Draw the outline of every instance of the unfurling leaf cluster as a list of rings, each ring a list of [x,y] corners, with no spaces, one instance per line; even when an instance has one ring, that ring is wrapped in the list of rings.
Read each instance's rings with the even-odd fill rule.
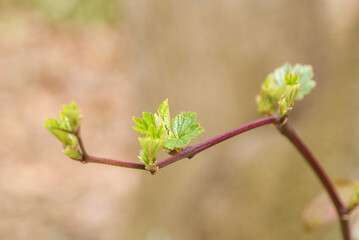
[[[187,145],[191,139],[196,138],[203,130],[198,123],[195,123],[196,119],[196,113],[189,112],[187,113],[182,112],[174,118],[171,123],[168,101],[166,98],[162,103],[155,114],[143,112],[142,119],[135,117],[132,118],[136,125],[132,128],[143,137],[138,139],[142,149],[138,158],[146,165],[147,170],[155,170],[155,166],[158,150],[163,149],[169,152],[180,152],[180,149]]]
[[[81,122],[82,117],[79,109],[74,101],[71,104],[63,106],[62,111],[59,112],[59,121],[54,119],[46,119],[44,126],[46,128],[59,140],[62,142],[64,149],[64,153],[69,157],[74,159],[81,160],[82,158],[82,154],[79,148],[79,144],[76,135],[78,133]]]
[[[307,94],[315,87],[315,82],[312,80],[313,76],[312,66],[308,65],[304,65],[296,64],[293,68],[290,64],[285,64],[278,68],[266,78],[261,87],[261,91],[256,99],[258,110],[261,114],[274,115],[277,111],[281,117],[286,117],[291,111],[294,101],[302,99]]]

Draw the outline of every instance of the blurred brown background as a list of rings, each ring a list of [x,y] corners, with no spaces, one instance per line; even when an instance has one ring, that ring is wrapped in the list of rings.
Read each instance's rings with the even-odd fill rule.
[[[133,116],[140,116],[142,111],[155,111],[162,100],[168,97],[172,115],[182,111],[196,111],[199,121],[206,131],[192,143],[199,142],[260,117],[256,111],[255,98],[261,83],[268,73],[285,62],[313,64],[317,86],[312,93],[296,106],[290,120],[299,133],[312,149],[331,177],[359,178],[359,98],[359,0],[340,1],[334,0],[209,1],[140,0],[136,1],[94,0],[53,1],[39,0],[0,0],[0,239],[131,239],[166,240],[189,239],[294,239],[341,239],[338,223],[329,224],[312,233],[306,232],[301,223],[301,213],[307,204],[321,189],[321,185],[301,157],[285,138],[267,126],[234,138],[200,154],[191,160],[184,160],[162,170],[154,177],[145,172],[93,164],[83,165],[68,159],[61,153],[61,144],[42,127],[45,117],[56,117],[61,105],[76,99],[83,112],[83,136],[88,150],[91,154],[136,162],[139,147],[136,133],[131,129]],[[359,228],[353,233],[358,236]]]

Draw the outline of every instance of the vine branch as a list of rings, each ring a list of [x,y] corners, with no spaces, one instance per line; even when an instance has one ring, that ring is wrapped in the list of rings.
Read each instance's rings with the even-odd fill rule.
[[[196,145],[187,147],[183,151],[160,162],[156,163],[157,169],[150,173],[154,174],[160,169],[165,167],[175,162],[185,158],[191,158],[200,152],[213,146],[219,143],[249,130],[254,129],[258,127],[279,122],[280,120],[278,114],[260,119],[241,126],[226,132],[208,140]],[[146,170],[145,165],[140,163],[136,163],[128,162],[106,158],[98,157],[87,154],[79,130],[75,135],[78,139],[80,148],[83,155],[83,159],[79,160],[85,163],[97,163],[129,168]]]
[[[241,126],[237,128],[231,130],[217,136],[201,143],[197,145],[187,147],[184,151],[180,153],[158,163],[157,166],[160,168],[162,168],[184,158],[191,158],[200,152],[213,146],[219,143],[249,130],[265,125],[279,122],[281,120],[277,114],[272,116],[266,117],[249,123]]]

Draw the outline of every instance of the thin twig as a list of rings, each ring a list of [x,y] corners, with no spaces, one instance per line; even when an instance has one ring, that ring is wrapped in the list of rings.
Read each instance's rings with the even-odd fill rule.
[[[77,131],[75,136],[77,137],[79,145],[80,148],[83,156],[82,158],[82,162],[85,163],[89,161],[89,156],[85,148],[81,135],[81,128],[79,127]]]
[[[144,164],[138,163],[126,162],[118,160],[115,160],[107,158],[97,157],[89,155],[87,157],[87,162],[92,163],[97,163],[110,165],[122,167],[129,168],[146,170]]]
[[[331,181],[324,170],[311,152],[307,147],[301,140],[294,130],[287,123],[278,127],[278,128],[282,134],[288,138],[302,155],[306,160],[323,185],[335,207],[341,227],[344,240],[351,240],[350,232],[350,228],[348,220],[348,209],[342,202]]]
[[[274,123],[276,123],[280,120],[277,114],[272,116],[266,117],[252,122],[239,127],[219,135],[215,137],[197,145],[188,147],[183,151],[156,164],[158,169],[162,168],[182,159],[187,158],[191,158],[198,153],[219,143],[235,136],[239,134],[258,127]],[[127,162],[106,158],[92,156],[87,154],[85,150],[84,145],[79,132],[78,132],[77,136],[82,153],[84,153],[84,163],[88,162],[112,165],[122,167],[138,169],[142,169],[146,170],[145,165],[140,163]],[[158,171],[154,171],[152,174],[156,173]]]
[[[235,136],[239,134],[258,127],[269,124],[278,122],[280,120],[277,114],[272,116],[266,117],[252,122],[239,127],[219,135],[215,137],[197,145],[188,147],[182,152],[178,154],[160,162],[156,165],[160,168],[167,166],[181,159],[186,158],[191,158],[200,152],[215,145],[219,143]]]

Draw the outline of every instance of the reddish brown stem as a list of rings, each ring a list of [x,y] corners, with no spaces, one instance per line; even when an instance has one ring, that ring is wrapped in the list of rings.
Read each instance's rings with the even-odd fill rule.
[[[288,138],[302,155],[306,160],[323,185],[335,207],[341,227],[344,240],[351,240],[350,232],[350,228],[348,220],[348,216],[349,210],[342,202],[331,181],[324,170],[311,152],[301,140],[294,130],[287,123],[278,127],[278,128],[282,134]]]
[[[157,163],[157,168],[162,168],[184,158],[191,158],[198,153],[219,143],[235,136],[239,134],[258,127],[269,124],[278,122],[279,120],[278,115],[274,115],[257,120],[234,129],[217,136],[204,142],[197,145],[188,147],[183,151],[163,161]],[[129,168],[140,169],[145,169],[145,164],[127,162],[105,158],[97,157],[89,155],[86,152],[80,135],[77,135],[80,144],[79,144],[84,157],[83,161],[84,163],[88,162],[105,164],[123,167]]]
[[[128,168],[141,169],[145,170],[145,165],[140,163],[124,162],[125,161],[116,160],[105,158],[88,155],[86,161],[87,162],[95,163],[99,163],[104,164],[111,165]]]
[[[219,135],[215,137],[197,145],[188,147],[182,152],[178,154],[160,162],[156,165],[160,168],[162,168],[184,158],[191,158],[198,153],[219,143],[235,136],[239,134],[258,127],[269,124],[278,122],[280,120],[277,114],[272,116],[266,117],[252,122],[239,127]]]

